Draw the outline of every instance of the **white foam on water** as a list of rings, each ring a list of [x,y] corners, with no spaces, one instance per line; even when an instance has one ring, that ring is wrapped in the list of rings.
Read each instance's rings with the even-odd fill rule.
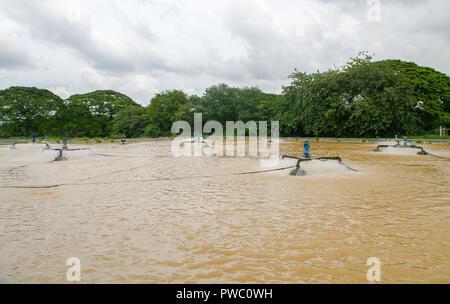
[[[396,145],[397,143],[397,142],[401,144],[403,143],[403,139],[397,139],[399,140],[383,141],[379,141],[375,143],[378,145]]]
[[[417,148],[403,147],[387,147],[385,148],[380,148],[382,154],[383,153],[393,154],[410,155],[414,155],[421,151],[422,150]]]
[[[26,164],[43,163],[54,161],[59,154],[59,150],[47,149],[45,144],[38,143],[40,144],[17,144],[16,149],[12,149],[8,148],[2,150],[3,156],[7,155],[11,155],[14,162],[22,163]],[[78,160],[87,159],[91,157],[96,156],[95,150],[89,149],[84,150],[63,151],[63,156],[68,160]]]
[[[269,171],[268,174],[273,174],[282,176],[291,175],[290,173],[295,167],[297,163],[297,159],[290,159],[286,158],[284,159],[279,159],[278,163],[275,166],[271,167],[260,167],[258,170],[262,171],[267,170],[275,170],[273,171]],[[286,168],[289,167],[294,167],[289,169],[281,170],[276,170],[279,169]]]
[[[39,143],[37,144],[16,144],[14,150],[16,150],[19,152],[34,152],[41,151],[46,148],[46,145],[44,144]],[[7,148],[10,150],[12,145]]]
[[[96,156],[96,152],[94,150],[90,149],[86,150],[82,150],[70,151],[63,151],[63,156],[67,158],[67,160],[77,160],[84,159]]]
[[[57,155],[58,155],[59,151],[53,150],[42,150],[42,147],[40,150],[34,151],[26,151],[26,153],[20,152],[17,157],[14,158],[15,161],[27,163],[43,163],[53,161]]]
[[[307,173],[304,175],[297,175],[302,178],[309,177],[339,177],[352,175],[358,172],[353,171],[344,165],[336,160],[313,160],[309,161],[304,161],[300,163],[300,169]],[[269,172],[271,174],[276,174],[282,176],[292,176],[292,170],[296,170],[297,160],[295,159],[290,159],[286,158],[284,159],[280,159],[276,167],[270,169],[284,168],[289,167],[294,167],[284,170]]]
[[[314,160],[310,161],[300,162],[300,168],[306,172],[306,175],[301,177],[336,177],[352,175],[356,173],[348,168],[343,164],[335,160]]]

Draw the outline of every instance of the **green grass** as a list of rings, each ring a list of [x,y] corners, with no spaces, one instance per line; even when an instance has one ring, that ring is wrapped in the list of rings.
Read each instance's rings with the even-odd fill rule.
[[[119,137],[111,136],[109,137],[103,137],[105,138],[99,137],[92,138],[84,137],[75,137],[73,138],[67,137],[68,141],[81,142],[89,143],[112,142],[115,140],[126,139],[125,137]],[[441,136],[431,134],[433,135],[411,135],[407,136],[409,140],[450,140],[450,136]],[[15,141],[27,141],[31,142],[31,137],[19,137],[1,138],[0,136],[0,140]],[[52,141],[54,142],[61,141],[63,137],[48,136],[46,141]],[[151,139],[153,138],[143,136],[134,139]],[[366,142],[370,138],[360,138],[362,142]],[[43,141],[46,138],[42,137],[37,137],[37,140]],[[399,136],[397,140],[403,140],[403,136]],[[319,137],[315,137],[316,142],[320,140]],[[300,137],[294,137],[299,141]]]
[[[416,135],[412,136],[408,136],[408,139],[414,139],[414,140],[418,139],[418,140],[422,139],[427,140],[425,139],[436,140],[440,140],[438,139],[445,140],[450,140],[450,136],[446,136],[432,135]]]
[[[24,141],[22,140],[31,140],[31,138],[19,137],[9,137],[7,138],[0,138],[0,140],[7,140],[9,141],[20,140]]]

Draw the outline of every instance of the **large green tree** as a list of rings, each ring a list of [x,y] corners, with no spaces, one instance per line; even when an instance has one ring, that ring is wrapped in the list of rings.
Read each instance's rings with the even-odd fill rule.
[[[145,107],[132,105],[121,110],[115,117],[111,125],[112,135],[117,136],[124,136],[128,138],[134,138],[142,136],[144,134],[144,130],[148,123],[148,120],[145,115]]]
[[[98,136],[107,136],[111,134],[112,121],[117,114],[128,106],[139,106],[131,98],[121,93],[110,90],[100,90],[89,93],[73,95],[66,100],[59,116],[64,123],[64,131],[71,136],[87,136],[91,137]]]
[[[223,124],[227,121],[234,121],[238,116],[237,102],[238,98],[238,90],[222,83],[217,85],[212,86],[206,89],[204,94],[202,97],[200,110],[203,114],[203,119],[206,121],[210,120],[214,120],[218,121]]]
[[[167,136],[171,136],[171,131],[172,123],[182,118],[189,111],[191,104],[187,94],[179,90],[173,90],[157,94],[151,101],[146,110],[146,116],[149,121],[149,123],[146,128],[145,135],[150,137]]]
[[[445,74],[428,67],[423,67],[411,62],[406,62],[399,60],[385,60],[383,61],[375,62],[374,65],[378,65],[384,68],[393,70],[405,76],[406,80],[410,87],[411,93],[416,103],[416,108],[421,120],[423,130],[432,130],[441,126],[450,126],[450,77]]]
[[[0,91],[0,132],[2,136],[30,136],[33,132],[41,135],[54,133],[55,123],[54,117],[56,112],[59,111],[62,105],[62,99],[48,90],[31,87],[12,87]]]
[[[216,120],[224,124],[228,121],[257,121],[261,120],[268,121],[275,117],[275,111],[274,104],[277,100],[277,95],[264,93],[259,87],[247,87],[241,88],[231,87],[225,84],[218,84],[207,88],[201,99],[200,104],[197,110],[203,113],[205,120]]]
[[[343,67],[332,70],[310,74],[295,71],[291,76],[291,84],[283,89],[284,99],[278,105],[277,117],[280,121],[283,135],[330,136],[391,136],[395,134],[410,134],[429,131],[441,124],[446,125],[446,117],[448,117],[448,76],[427,68],[422,68],[412,64],[395,61],[372,62],[371,57],[364,53],[360,53],[357,57],[353,58]]]

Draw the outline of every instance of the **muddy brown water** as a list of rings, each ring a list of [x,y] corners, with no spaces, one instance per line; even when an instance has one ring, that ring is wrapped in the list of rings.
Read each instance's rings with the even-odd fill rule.
[[[352,172],[335,162],[315,162],[304,165],[309,175],[299,177],[289,176],[289,170],[247,175],[232,175],[236,173],[261,170],[259,160],[247,157],[171,157],[169,140],[126,145],[104,144],[90,146],[93,151],[75,151],[67,154],[68,161],[50,163],[56,151],[42,151],[42,145],[18,144],[16,151],[0,146],[0,282],[66,283],[67,257],[78,257],[81,262],[82,282],[125,283],[367,283],[367,258],[376,257],[381,261],[381,283],[450,283],[450,191],[449,161],[429,156],[422,156],[406,151],[371,152],[377,143],[339,143],[311,142],[311,152],[316,156],[339,156],[357,172]],[[281,153],[299,156],[303,142],[286,142],[281,144]],[[423,145],[426,150],[450,158],[450,144]],[[279,167],[295,165],[293,160],[280,161]]]

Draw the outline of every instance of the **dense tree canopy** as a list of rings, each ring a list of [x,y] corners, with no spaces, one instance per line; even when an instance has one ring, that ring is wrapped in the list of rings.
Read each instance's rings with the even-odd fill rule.
[[[111,132],[112,121],[119,112],[130,106],[139,106],[131,98],[123,94],[110,90],[105,90],[101,91],[97,91],[85,94],[79,94],[71,96],[64,102],[64,106],[60,114],[60,121],[62,120],[65,132],[72,136],[87,136],[91,137],[98,136],[108,136]]]
[[[135,138],[144,135],[144,130],[149,122],[145,115],[146,109],[139,105],[131,105],[121,110],[117,115],[113,121],[111,127],[111,131],[113,136],[120,137]]]
[[[286,98],[279,104],[280,108],[277,118],[281,122],[283,135],[292,135],[297,134],[309,136],[348,136],[357,137],[380,136],[391,136],[395,134],[415,134],[431,131],[441,125],[448,126],[448,103],[449,77],[444,74],[412,64],[389,60],[372,63],[370,57],[363,53],[353,59],[345,66],[341,68],[320,73],[307,74],[295,71],[291,76],[291,85],[284,87],[283,94]]]
[[[351,59],[345,66],[331,70],[309,74],[295,70],[290,76],[290,84],[283,87],[282,94],[266,94],[256,87],[235,88],[222,83],[207,88],[203,96],[189,95],[179,90],[167,91],[156,95],[145,109],[126,95],[109,90],[73,95],[64,101],[49,91],[35,88],[13,87],[0,91],[0,136],[28,136],[32,134],[77,137],[108,137],[171,136],[171,125],[178,120],[184,120],[193,125],[194,113],[203,113],[203,122],[215,120],[225,125],[225,121],[279,121],[281,136],[305,136],[358,137],[387,136],[432,132],[440,126],[450,127],[450,79],[447,75],[426,67],[421,67],[413,63],[396,60],[386,60],[375,62],[365,53],[361,53],[356,57]]]
[[[187,112],[190,110],[189,101],[189,97],[183,92],[178,90],[174,90],[158,94],[152,99],[150,105],[148,106],[146,115],[150,122],[150,125],[147,130],[146,134],[153,137],[162,136],[170,136],[172,123],[178,120],[183,114],[183,110]]]
[[[428,67],[421,67],[414,63],[410,62],[405,62],[398,60],[386,60],[373,63],[376,65],[380,65],[383,67],[391,68],[405,76],[412,92],[411,93],[416,102],[417,108],[421,110],[420,115],[423,129],[428,130],[435,128],[441,125],[446,126],[450,125],[450,79],[447,75]]]
[[[0,135],[5,136],[22,135],[29,136],[34,132],[39,132],[44,133],[51,132],[54,127],[54,122],[52,118],[56,112],[60,110],[62,105],[62,99],[51,92],[47,90],[27,87],[11,87],[11,88],[0,91]]]
[[[264,115],[268,118],[271,116],[268,103],[273,100],[275,95],[267,94],[263,93],[259,88],[255,87],[234,88],[224,84],[219,84],[206,89],[205,93],[201,99],[197,110],[203,113],[204,120],[215,120],[225,124],[226,121],[244,121],[244,122],[252,120],[256,121],[261,120],[268,120],[266,119],[262,119]]]

